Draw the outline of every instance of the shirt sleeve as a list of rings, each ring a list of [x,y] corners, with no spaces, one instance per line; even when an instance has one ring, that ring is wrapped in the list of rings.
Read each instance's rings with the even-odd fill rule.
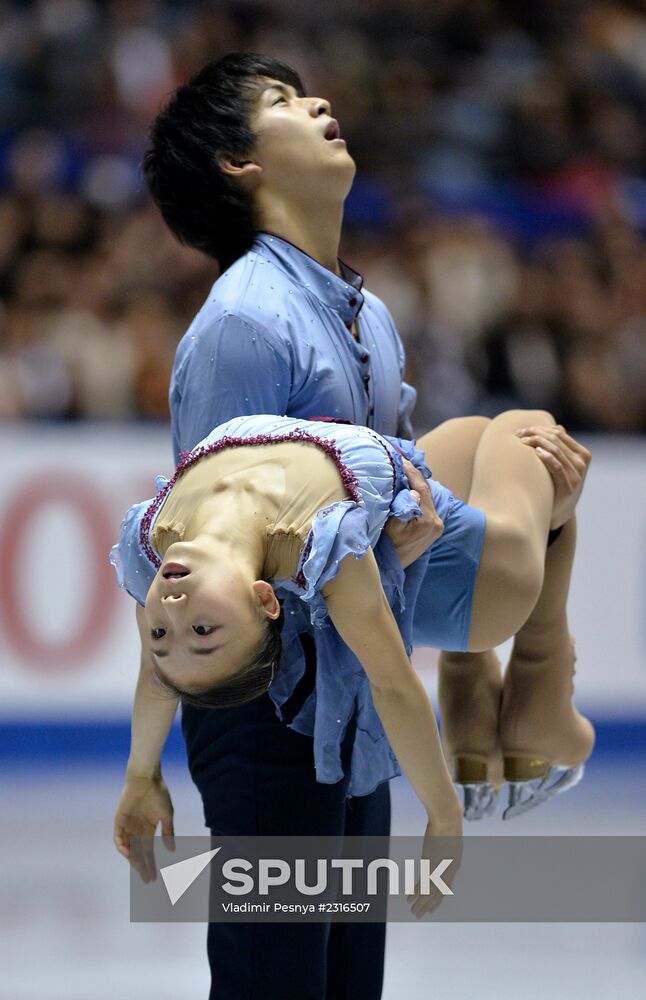
[[[398,436],[409,439],[413,438],[412,413],[416,403],[417,396],[417,392],[414,387],[402,380],[401,385],[400,399],[398,417]]]
[[[397,338],[399,357],[399,366],[401,382],[400,396],[398,416],[398,425],[397,436],[409,439],[413,439],[412,415],[417,399],[417,390],[403,379],[403,375],[406,361],[404,346],[393,322],[393,329]]]
[[[398,411],[398,421],[396,435],[403,438],[410,439],[414,437],[411,417],[417,400],[417,390],[403,379],[406,361],[405,350],[390,310],[382,303],[395,341],[398,357],[400,380],[400,395]]]
[[[288,350],[277,334],[248,322],[234,314],[226,313],[211,322],[195,336],[174,375],[170,398],[173,446],[176,461],[181,452],[190,450],[215,427],[234,417],[262,413],[285,415],[290,396],[291,380],[291,363]]]

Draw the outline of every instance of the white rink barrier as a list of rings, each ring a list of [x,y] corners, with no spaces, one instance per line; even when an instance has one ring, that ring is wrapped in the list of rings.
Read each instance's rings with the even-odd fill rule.
[[[120,519],[131,502],[155,495],[154,476],[173,472],[168,429],[125,425],[85,425],[65,427],[6,425],[0,428],[4,474],[0,485],[0,716],[6,719],[94,719],[122,717],[130,711],[138,667],[138,644],[132,599],[117,587],[107,552],[118,536]],[[579,542],[570,601],[570,618],[577,645],[576,703],[597,718],[646,717],[646,440],[590,436],[584,438],[594,457],[578,512]]]

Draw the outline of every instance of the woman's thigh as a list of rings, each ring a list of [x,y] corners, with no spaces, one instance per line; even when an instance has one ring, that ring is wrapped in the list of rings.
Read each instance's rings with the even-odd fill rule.
[[[417,447],[424,452],[426,462],[432,471],[432,478],[447,487],[455,496],[464,501],[468,499],[471,486],[474,458],[481,436],[490,422],[489,418],[478,416],[470,416],[447,420],[432,430],[417,439]]]
[[[519,441],[515,431],[522,426],[554,424],[554,418],[547,411],[505,411],[491,421],[477,451],[469,502],[486,514],[487,526],[474,593],[471,632],[472,649],[496,645],[517,633],[531,613],[542,589],[547,538],[554,497],[554,485],[549,472],[533,449]]]
[[[481,531],[472,517],[469,524],[458,528],[458,538],[449,537],[456,525],[447,526],[444,537],[433,546],[431,559],[416,602],[413,625],[413,641],[415,646],[429,646],[458,651],[466,649],[475,571],[476,554],[481,544]],[[459,500],[466,502],[470,492],[475,454],[482,435],[490,422],[489,418],[474,416],[447,420],[416,440],[417,447],[424,452],[426,463],[431,468],[433,479],[443,485]]]

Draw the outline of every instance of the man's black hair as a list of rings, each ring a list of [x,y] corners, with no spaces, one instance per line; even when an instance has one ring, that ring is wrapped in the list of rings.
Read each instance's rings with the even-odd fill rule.
[[[244,704],[253,700],[265,693],[279,669],[282,649],[281,634],[284,617],[282,605],[280,615],[277,620],[268,620],[263,638],[251,660],[232,677],[199,692],[189,692],[177,687],[165,674],[153,658],[153,674],[163,689],[174,696],[181,698],[184,703],[201,708],[226,708]]]
[[[181,243],[195,248],[218,261],[222,271],[249,249],[259,226],[252,200],[216,163],[217,154],[226,153],[243,158],[252,152],[257,137],[248,124],[261,90],[260,76],[272,78],[294,87],[300,97],[306,94],[298,74],[286,64],[272,57],[252,52],[233,52],[207,64],[174,92],[169,101],[153,121],[149,133],[150,145],[143,157],[142,168],[151,194],[169,228]]]

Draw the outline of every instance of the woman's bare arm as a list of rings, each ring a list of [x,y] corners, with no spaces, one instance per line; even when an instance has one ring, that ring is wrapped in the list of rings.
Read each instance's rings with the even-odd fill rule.
[[[359,560],[350,555],[340,563],[338,575],[321,589],[330,617],[340,636],[361,662],[370,682],[373,701],[393,751],[437,831],[444,829],[454,832],[461,827],[462,808],[443,755],[435,716],[424,687],[411,665],[395,620],[384,594],[377,565],[371,549]]]
[[[161,753],[177,710],[178,699],[159,690],[156,686],[153,675],[151,655],[148,649],[148,631],[143,608],[137,604],[136,616],[141,642],[141,653],[140,668],[133,706],[131,728],[131,745],[126,774],[139,777],[159,777]]]

